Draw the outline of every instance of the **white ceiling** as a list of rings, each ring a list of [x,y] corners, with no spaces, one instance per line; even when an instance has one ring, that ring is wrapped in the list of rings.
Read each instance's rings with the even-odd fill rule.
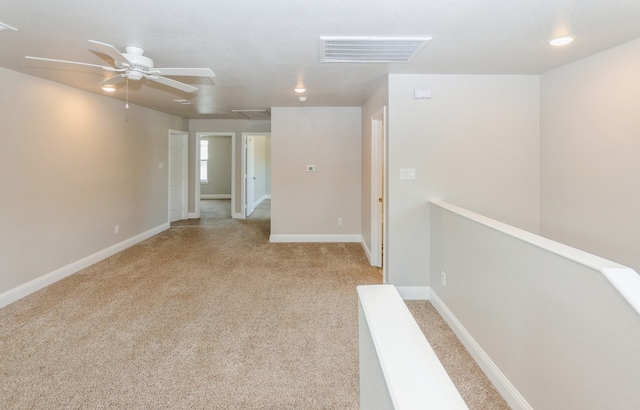
[[[103,64],[104,60],[91,51],[90,39],[112,44],[122,51],[127,44],[142,47],[157,67],[209,67],[218,75],[213,79],[175,78],[199,86],[200,90],[191,95],[149,83],[131,83],[129,98],[131,102],[189,118],[238,118],[231,110],[258,110],[276,106],[298,106],[296,86],[306,86],[307,106],[359,106],[388,73],[477,74],[539,74],[573,61],[640,37],[640,0],[251,0],[120,0],[100,1],[78,0],[1,0],[0,5],[0,22],[16,27],[18,31],[0,31],[0,66],[52,80],[97,93],[103,93],[97,84],[105,78],[102,72],[88,67],[51,65],[24,59],[28,55]],[[319,63],[319,36],[432,36],[433,40],[408,64]],[[576,42],[563,48],[553,48],[545,42],[559,34],[576,35]],[[189,99],[193,105],[179,105],[174,99]],[[125,99],[125,90],[121,87],[113,97]]]

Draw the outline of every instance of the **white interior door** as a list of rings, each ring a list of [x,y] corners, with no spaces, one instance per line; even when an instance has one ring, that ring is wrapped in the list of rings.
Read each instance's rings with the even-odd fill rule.
[[[371,144],[372,148],[371,165],[371,258],[371,265],[383,268],[383,282],[386,283],[386,271],[384,262],[385,240],[385,228],[384,224],[385,218],[385,189],[386,172],[385,168],[386,158],[386,134],[385,130],[386,114],[386,107],[384,107],[371,117]]]
[[[247,217],[253,213],[255,209],[255,182],[256,178],[255,173],[255,151],[254,138],[248,135],[246,138],[246,178],[246,192],[245,196],[246,200],[246,212],[245,216]]]
[[[169,216],[170,222],[186,219],[188,214],[187,207],[187,133],[174,133],[170,133],[169,156]]]

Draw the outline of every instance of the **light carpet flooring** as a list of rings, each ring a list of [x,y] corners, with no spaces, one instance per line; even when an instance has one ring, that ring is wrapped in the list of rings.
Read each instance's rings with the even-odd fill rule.
[[[168,230],[0,310],[0,409],[358,409],[359,401],[357,309],[356,285],[381,283],[378,270],[369,266],[360,244],[269,244],[269,201],[265,201],[247,220],[230,220],[229,201],[202,201],[202,219],[177,222]],[[503,409],[507,406],[428,302],[409,302],[410,307],[471,409]]]

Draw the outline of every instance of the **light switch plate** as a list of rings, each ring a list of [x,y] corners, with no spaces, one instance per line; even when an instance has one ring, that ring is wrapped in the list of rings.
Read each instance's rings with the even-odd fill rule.
[[[415,180],[416,176],[415,172],[415,168],[402,168],[404,169],[400,169],[400,180]]]

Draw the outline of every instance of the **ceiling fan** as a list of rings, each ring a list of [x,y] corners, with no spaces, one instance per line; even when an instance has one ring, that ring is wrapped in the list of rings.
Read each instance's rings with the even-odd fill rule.
[[[143,55],[144,51],[141,47],[127,46],[125,53],[121,53],[117,48],[112,45],[93,40],[89,40],[98,50],[113,59],[113,64],[108,66],[79,62],[29,56],[24,57],[28,59],[97,67],[116,74],[100,83],[100,85],[114,85],[121,81],[126,80],[138,81],[144,78],[186,92],[194,92],[199,89],[195,86],[171,79],[163,76],[215,77],[214,72],[208,68],[156,68],[152,59]]]

